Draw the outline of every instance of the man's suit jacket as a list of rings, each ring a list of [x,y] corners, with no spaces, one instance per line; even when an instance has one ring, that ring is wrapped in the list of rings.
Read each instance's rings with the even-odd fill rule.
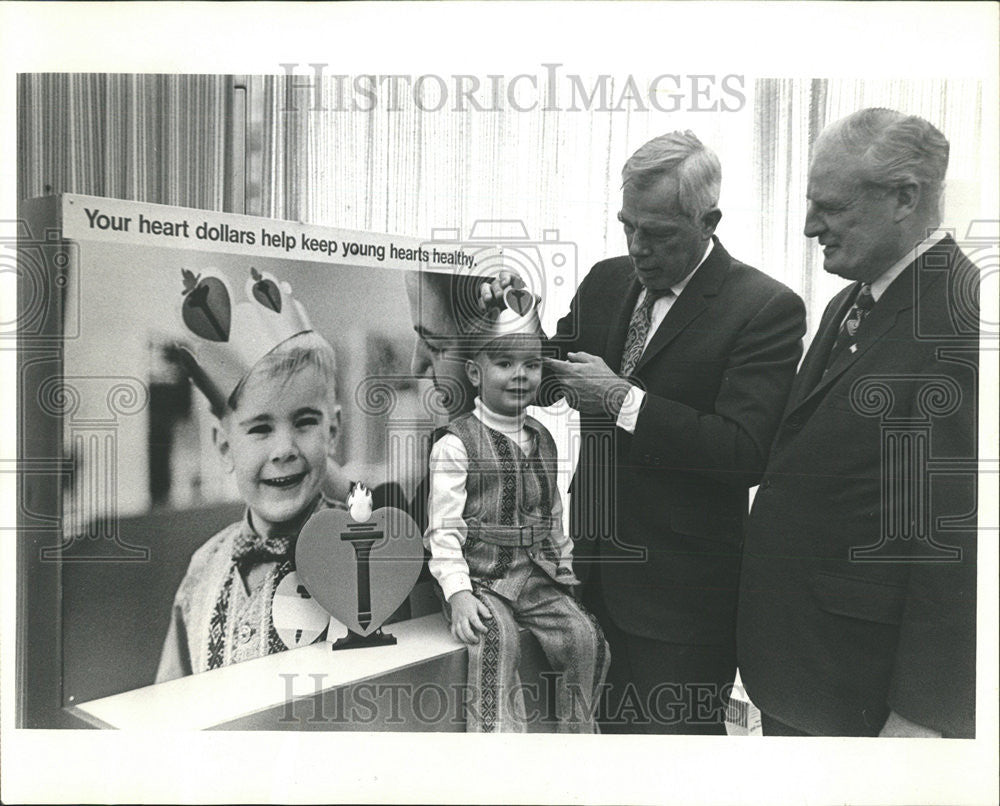
[[[883,294],[858,331],[856,351],[841,353],[823,377],[827,356],[859,285],[854,283],[831,300],[795,383],[748,523],[739,611],[739,667],[750,698],[767,714],[806,732],[828,735],[875,735],[891,709],[915,722],[957,737],[974,733],[975,610],[975,483],[978,345],[978,273],[948,237],[904,270]]]
[[[781,283],[733,259],[716,239],[712,252],[668,311],[633,372],[633,381],[647,392],[633,435],[615,427],[614,416],[581,415],[581,451],[571,490],[571,532],[575,540],[574,563],[579,575],[592,575],[587,596],[600,592],[610,617],[627,633],[670,642],[712,645],[734,644],[740,553],[749,487],[758,481],[801,354],[805,315],[801,299]],[[579,287],[569,314],[560,321],[554,341],[562,351],[584,351],[602,357],[613,370],[619,370],[631,315],[641,289],[628,256],[598,262]]]

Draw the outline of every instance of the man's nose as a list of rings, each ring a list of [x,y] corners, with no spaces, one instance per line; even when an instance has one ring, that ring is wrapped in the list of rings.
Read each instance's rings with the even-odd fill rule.
[[[414,345],[414,350],[411,359],[411,373],[417,377],[426,377],[431,375],[432,362],[430,352],[422,340],[417,339]]]
[[[631,236],[629,240],[629,254],[633,256],[641,256],[648,255],[650,252],[648,245],[644,239],[639,236],[638,231]]]
[[[816,210],[814,205],[810,203],[807,208],[804,230],[803,230],[805,237],[810,238],[817,237],[823,233],[826,228],[822,217]]]

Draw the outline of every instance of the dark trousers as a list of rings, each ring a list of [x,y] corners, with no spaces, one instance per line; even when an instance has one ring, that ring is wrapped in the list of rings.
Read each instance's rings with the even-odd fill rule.
[[[725,717],[736,669],[735,646],[706,646],[670,643],[631,634],[619,628],[608,615],[599,594],[586,599],[603,629],[611,650],[611,662],[598,719],[601,733],[726,735]]]

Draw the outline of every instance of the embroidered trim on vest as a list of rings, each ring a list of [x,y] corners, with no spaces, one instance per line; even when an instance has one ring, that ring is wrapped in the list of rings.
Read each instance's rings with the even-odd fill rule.
[[[501,525],[514,525],[517,505],[518,470],[509,439],[487,427],[487,432],[490,437],[501,468],[502,488],[500,507],[500,519]],[[514,556],[512,547],[500,546],[498,553],[497,573],[500,578],[506,576]]]
[[[228,573],[221,592],[216,601],[210,623],[208,639],[207,667],[209,670],[222,667],[225,662],[225,641],[230,594],[234,577],[238,572],[234,563]]]
[[[512,526],[516,525],[515,517],[517,513],[518,489],[518,464],[513,454],[512,447],[508,438],[487,426],[486,430],[499,463],[501,479],[501,494],[499,520],[501,526]]]
[[[276,630],[273,619],[273,598],[278,586],[287,574],[294,570],[293,564],[290,560],[286,560],[278,566],[276,571],[274,581],[271,587],[268,620],[269,627],[268,631],[267,654],[272,654],[284,651],[288,648],[279,636]]]
[[[545,513],[551,513],[551,492],[549,484],[549,469],[543,456],[542,435],[538,430],[528,426],[528,428],[534,435],[536,451],[532,457],[526,457],[526,461],[539,484],[539,510]]]

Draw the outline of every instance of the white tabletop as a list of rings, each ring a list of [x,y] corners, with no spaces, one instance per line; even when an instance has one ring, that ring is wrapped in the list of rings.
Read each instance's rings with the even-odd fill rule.
[[[464,651],[464,645],[452,638],[442,616],[438,613],[386,626],[383,630],[397,637],[397,645],[335,651],[325,642],[190,676],[79,704],[68,710],[96,727],[128,730],[203,730],[282,704],[290,700],[375,677],[452,652]]]

